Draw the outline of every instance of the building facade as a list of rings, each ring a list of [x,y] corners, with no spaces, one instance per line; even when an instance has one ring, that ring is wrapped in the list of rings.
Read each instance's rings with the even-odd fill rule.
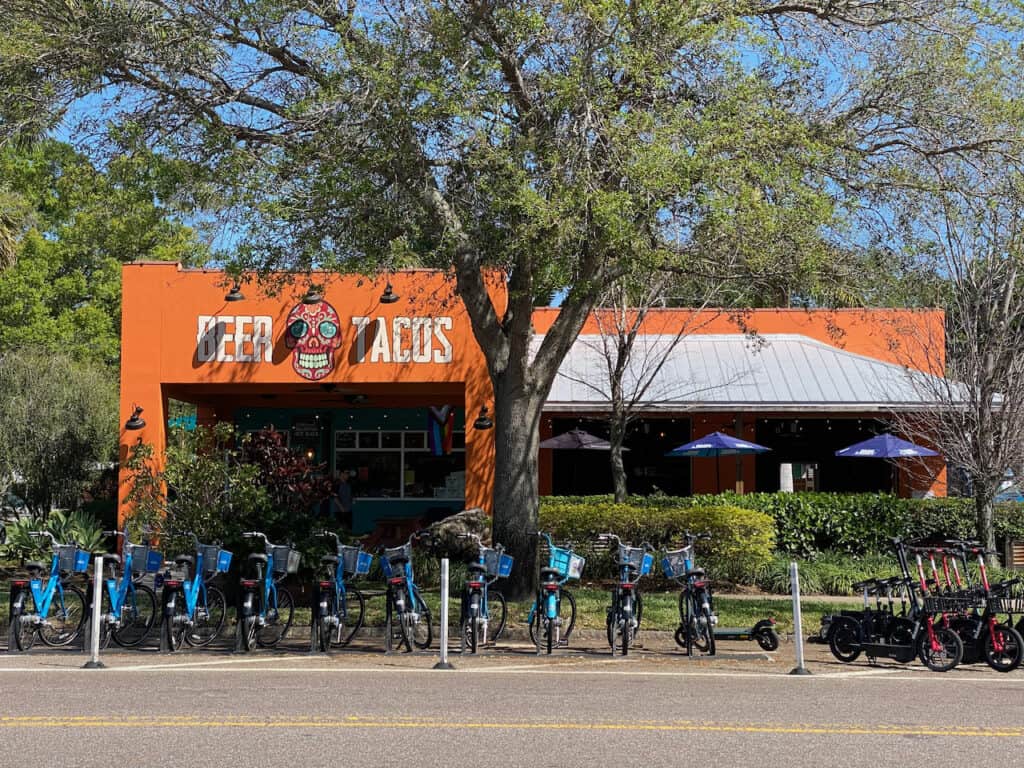
[[[123,267],[121,408],[123,424],[141,406],[146,426],[121,432],[122,464],[132,443],[141,440],[163,449],[171,400],[194,404],[199,424],[230,420],[243,432],[272,427],[285,434],[289,444],[329,470],[350,469],[355,497],[354,530],[366,532],[385,519],[432,519],[467,506],[490,507],[494,431],[472,427],[482,408],[494,409],[486,364],[448,274],[410,269],[384,277],[313,275],[316,292],[306,282],[278,285],[272,296],[252,285],[234,294],[225,273],[164,263],[134,263]],[[910,338],[942,330],[941,312],[757,311],[741,314],[658,309],[644,322],[642,352],[666,361],[636,411],[626,461],[634,492],[700,493],[726,487],[749,491],[777,489],[782,463],[797,467],[797,485],[820,490],[873,490],[887,488],[889,468],[883,463],[837,464],[830,451],[877,432],[891,413],[921,406],[904,385],[907,368],[936,373],[911,354]],[[599,329],[592,318],[561,369],[542,419],[542,438],[578,425],[606,435],[607,396],[602,394]],[[606,452],[541,451],[541,493],[608,492],[610,485]],[[718,428],[772,447],[771,455],[715,460],[666,459],[663,454],[674,446]],[[902,477],[904,493],[943,493],[945,472],[939,461],[923,474],[920,467]],[[539,338],[551,325],[557,309],[538,309],[533,320]],[[494,303],[500,312],[505,298],[499,275],[489,277]],[[681,326],[694,329],[681,343],[667,346]]]

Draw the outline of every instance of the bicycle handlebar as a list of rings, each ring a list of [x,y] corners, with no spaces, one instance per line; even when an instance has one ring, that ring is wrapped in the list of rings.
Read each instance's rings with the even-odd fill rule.
[[[48,531],[30,531],[29,534],[30,537],[48,537],[51,542],[52,547],[60,546],[53,534]]]

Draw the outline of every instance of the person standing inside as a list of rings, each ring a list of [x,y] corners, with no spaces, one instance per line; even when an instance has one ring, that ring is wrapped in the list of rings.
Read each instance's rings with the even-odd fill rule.
[[[353,493],[350,481],[351,474],[349,470],[343,469],[337,474],[334,485],[332,501],[335,507],[335,515],[340,526],[351,533],[353,522],[352,512],[353,506]]]

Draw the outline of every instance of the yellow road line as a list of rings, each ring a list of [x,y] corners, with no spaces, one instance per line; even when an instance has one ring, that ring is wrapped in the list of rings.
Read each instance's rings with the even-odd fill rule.
[[[98,716],[53,717],[47,716],[0,717],[0,729],[97,728],[183,728],[266,729],[289,728],[350,729],[391,729],[476,730],[690,732],[813,735],[924,736],[967,738],[1024,738],[1024,727],[982,727],[884,726],[849,724],[776,724],[766,723],[660,722],[643,721],[635,722],[455,722],[424,720],[363,719],[356,717],[341,719],[298,718],[294,719],[261,719],[243,718],[203,719],[183,716],[110,718]]]

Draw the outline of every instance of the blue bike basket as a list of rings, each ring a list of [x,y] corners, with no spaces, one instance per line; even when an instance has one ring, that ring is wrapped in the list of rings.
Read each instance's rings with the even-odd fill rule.
[[[363,551],[357,546],[340,545],[338,549],[338,553],[345,573],[355,575],[364,575],[368,573],[372,564],[373,556],[369,553]]]
[[[294,574],[298,571],[300,563],[300,553],[289,546],[285,545],[277,545],[272,547],[272,551],[273,571],[278,574]]]
[[[684,578],[686,570],[685,562],[689,555],[689,551],[686,548],[678,550],[665,552],[665,556],[662,560],[662,566],[665,576],[669,578]]]
[[[90,556],[89,552],[80,549],[75,545],[59,545],[55,547],[55,551],[58,557],[58,569],[63,572],[72,573],[82,573],[88,571]]]
[[[406,544],[398,547],[384,548],[381,563],[385,577],[390,578],[398,569],[392,560],[402,558],[411,563],[412,559],[412,553],[411,544]]]
[[[619,551],[619,558],[621,562],[628,562],[636,568],[639,576],[648,575],[651,571],[653,564],[653,557],[641,547],[631,547],[620,544]]]
[[[230,568],[232,557],[232,553],[226,550],[221,549],[218,545],[204,545],[200,544],[196,554],[202,553],[203,557],[203,571],[206,576],[210,576],[216,573],[226,573]]]
[[[585,558],[575,554],[570,550],[552,546],[550,549],[549,567],[557,570],[563,577],[572,578],[580,578],[585,562]]]
[[[131,555],[132,563],[132,572],[136,574],[147,573],[154,573],[160,570],[164,560],[162,552],[150,549],[148,545],[130,545],[128,549]]]
[[[492,548],[485,548],[483,552],[485,569],[488,575],[501,578],[505,578],[510,575],[515,559],[511,556]]]

